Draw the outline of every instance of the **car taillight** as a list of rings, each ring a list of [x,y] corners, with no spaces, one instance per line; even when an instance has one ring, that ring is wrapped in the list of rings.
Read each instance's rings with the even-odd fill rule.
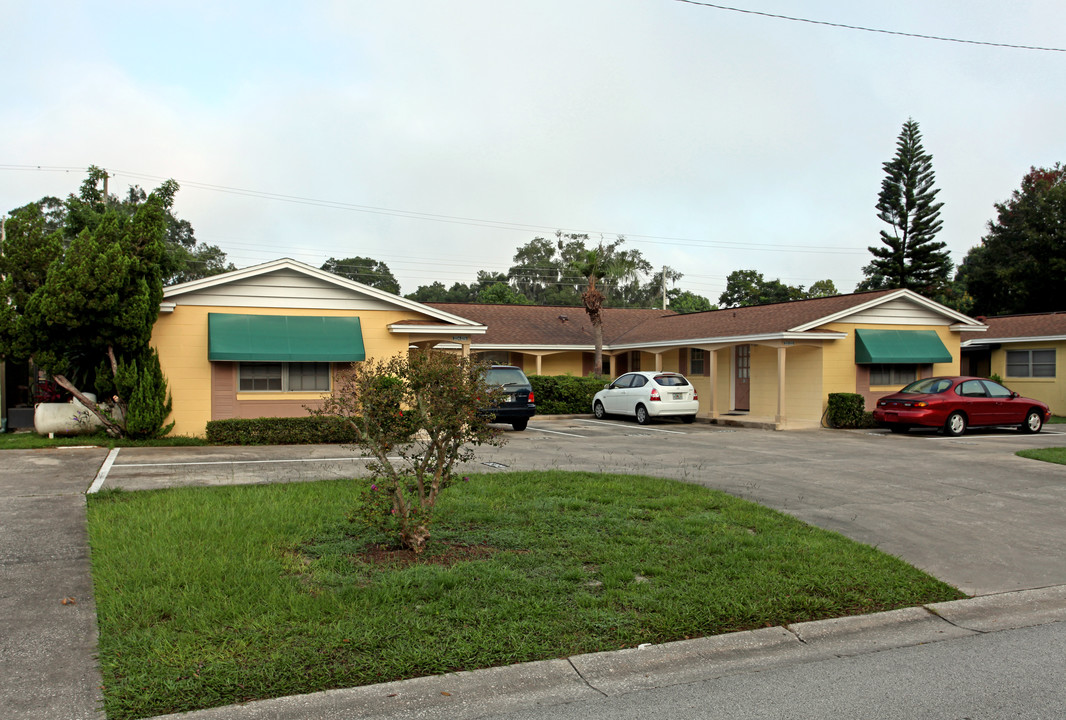
[[[923,408],[928,406],[928,403],[924,401],[914,402],[913,405],[914,407]]]
[[[693,401],[698,401],[698,394],[696,390],[694,388],[693,390]]]
[[[528,401],[529,403],[533,403],[535,402],[534,397],[534,393],[531,389],[528,396]]]
[[[655,387],[651,391],[649,399],[651,401],[661,401],[661,399],[658,391]]]

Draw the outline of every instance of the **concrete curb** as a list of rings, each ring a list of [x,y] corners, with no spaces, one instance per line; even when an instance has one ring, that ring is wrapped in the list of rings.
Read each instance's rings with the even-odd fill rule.
[[[547,706],[690,683],[747,672],[845,656],[860,655],[1066,620],[1066,585],[992,595],[880,613],[793,624],[670,643],[400,681],[161,716],[154,720],[299,720],[309,717],[330,720],[372,718],[476,718],[536,705]]]

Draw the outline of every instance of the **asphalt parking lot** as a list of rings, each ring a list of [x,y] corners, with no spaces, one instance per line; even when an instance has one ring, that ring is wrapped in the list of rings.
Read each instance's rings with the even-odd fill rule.
[[[699,484],[764,504],[899,556],[973,595],[1066,584],[1066,522],[1066,467],[1019,458],[1013,453],[1021,448],[1066,446],[1066,426],[1049,426],[1039,435],[1026,435],[1011,429],[980,429],[955,439],[924,431],[897,436],[882,430],[819,430],[782,432],[663,421],[643,427],[630,420],[579,418],[534,418],[525,432],[514,432],[505,426],[507,443],[501,447],[479,447],[476,459],[461,469],[465,473],[552,469],[653,475]],[[364,476],[366,460],[352,450],[335,446],[132,448],[117,452],[101,486],[143,489],[174,486],[299,481]]]

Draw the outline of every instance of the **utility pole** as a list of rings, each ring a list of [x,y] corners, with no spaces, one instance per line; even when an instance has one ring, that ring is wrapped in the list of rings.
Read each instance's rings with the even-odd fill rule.
[[[105,205],[109,204],[108,186],[109,174],[105,171],[103,177],[103,189],[104,203]]]
[[[662,310],[667,310],[666,289],[666,273],[667,267],[663,265],[662,276]]]

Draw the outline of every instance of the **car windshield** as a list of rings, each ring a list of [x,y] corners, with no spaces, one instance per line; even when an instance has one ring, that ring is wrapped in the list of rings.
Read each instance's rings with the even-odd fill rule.
[[[927,378],[910,383],[899,392],[909,394],[937,394],[942,393],[949,389],[952,384],[950,380],[945,378]]]
[[[486,382],[491,385],[497,385],[506,387],[511,386],[524,386],[529,384],[523,372],[517,368],[503,367],[489,368],[486,374]]]
[[[689,383],[682,375],[656,375],[654,381],[661,386],[687,386]]]

